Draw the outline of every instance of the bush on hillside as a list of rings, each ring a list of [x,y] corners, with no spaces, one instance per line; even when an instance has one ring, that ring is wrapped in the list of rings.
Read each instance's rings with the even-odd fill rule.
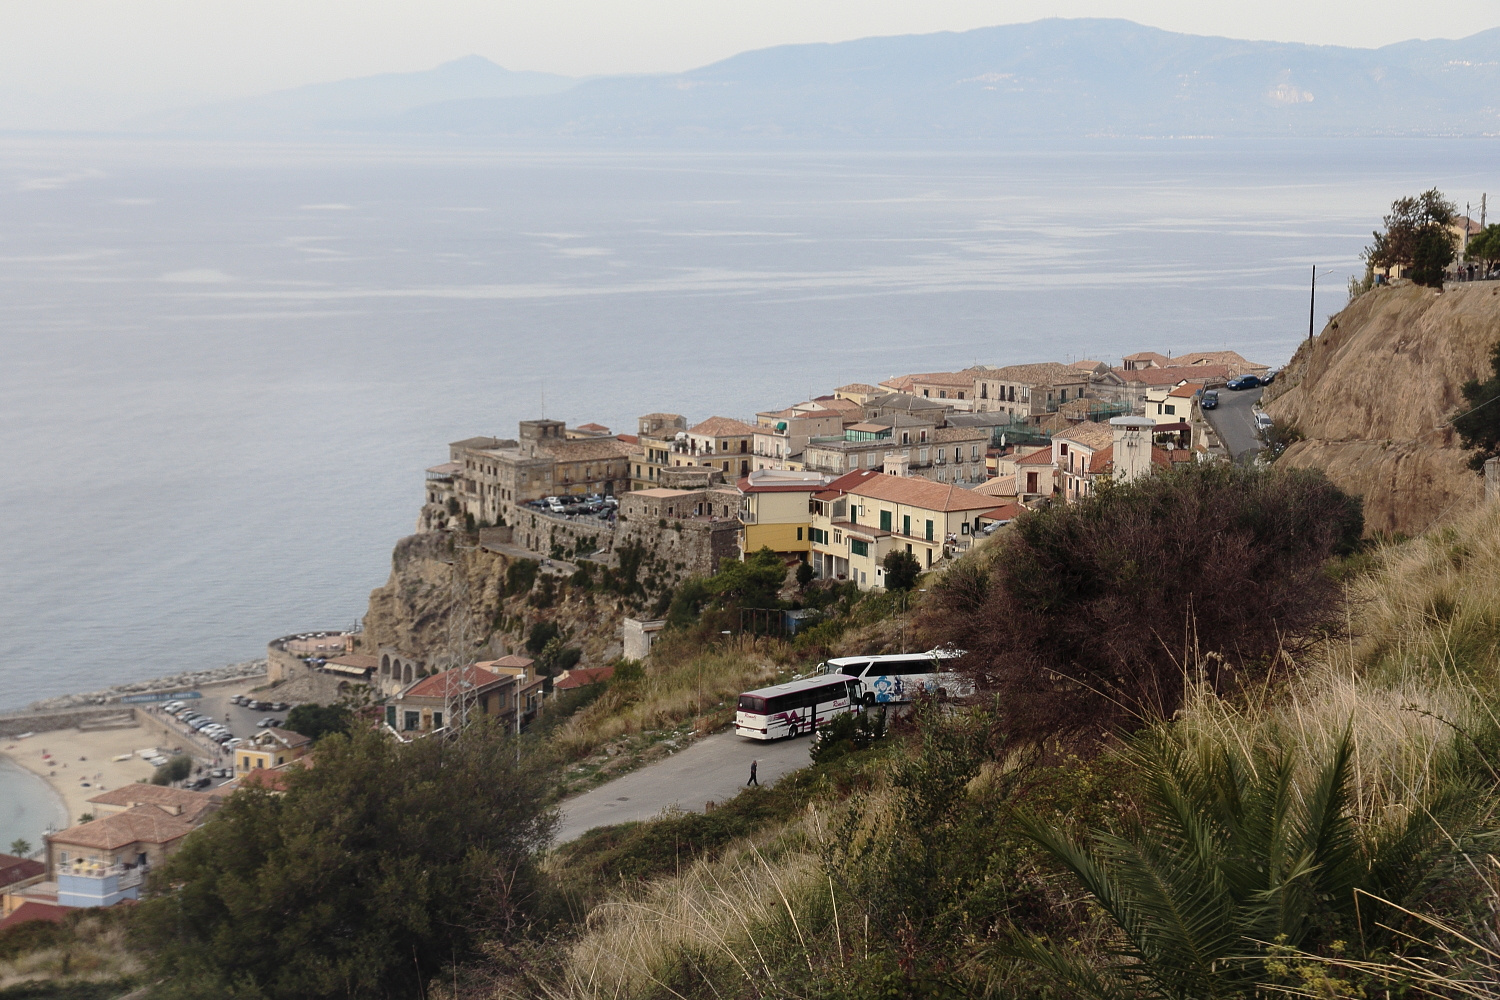
[[[1033,738],[1168,717],[1180,706],[1189,676],[1199,676],[1215,690],[1227,691],[1282,650],[1293,652],[1325,635],[1342,598],[1339,585],[1323,570],[1330,556],[1351,551],[1359,543],[1363,522],[1360,504],[1315,472],[1197,464],[1104,490],[1075,504],[1059,504],[1023,515],[985,563],[966,559],[937,582],[921,625],[932,643],[950,643],[969,652],[962,662],[981,690],[997,692],[1008,733]]]
[[[1500,455],[1500,405],[1496,405],[1500,398],[1500,342],[1491,349],[1491,377],[1483,383],[1472,378],[1462,385],[1461,392],[1465,401],[1465,411],[1451,421],[1459,433],[1463,447],[1473,451],[1469,463],[1471,469],[1480,470],[1488,459]]]
[[[156,768],[151,778],[150,784],[164,786],[185,779],[191,774],[193,765],[191,757],[179,754],[172,757],[164,764]]]
[[[920,573],[920,563],[912,553],[901,549],[896,549],[887,553],[883,561],[883,568],[885,572],[885,588],[889,591],[909,591],[914,587]]]
[[[170,995],[286,998],[418,996],[428,978],[484,940],[506,940],[525,921],[536,895],[535,857],[550,838],[554,819],[546,807],[550,781],[545,765],[521,755],[498,728],[482,721],[469,725],[456,740],[426,739],[403,744],[370,732],[328,737],[318,746],[317,767],[292,772],[285,795],[247,788],[236,793],[152,878],[152,895],[137,908],[136,929]]]
[[[315,742],[332,733],[348,733],[353,722],[353,714],[348,707],[340,705],[323,705],[310,703],[296,706],[287,715],[284,728],[307,737]]]

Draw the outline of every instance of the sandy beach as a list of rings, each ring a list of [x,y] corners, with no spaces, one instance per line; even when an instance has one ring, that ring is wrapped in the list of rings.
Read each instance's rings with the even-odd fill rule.
[[[8,739],[0,743],[0,751],[13,761],[45,779],[63,799],[72,823],[92,809],[87,800],[103,791],[150,777],[154,769],[149,763],[135,755],[135,751],[161,742],[153,729],[132,728],[85,732],[70,729],[39,733],[22,740]],[[112,757],[130,754],[130,760],[114,761]]]

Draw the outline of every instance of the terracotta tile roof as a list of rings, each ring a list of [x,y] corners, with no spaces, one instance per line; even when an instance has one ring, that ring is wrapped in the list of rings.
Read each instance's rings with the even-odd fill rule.
[[[834,393],[845,392],[864,394],[878,393],[880,390],[875,386],[863,383],[851,383],[834,389]]]
[[[1032,385],[1074,384],[1088,381],[1088,374],[1070,366],[1054,362],[1037,363],[1014,365],[975,371],[973,375],[982,379]]]
[[[104,850],[113,850],[135,843],[168,844],[185,836],[194,829],[192,824],[153,805],[139,805],[124,811],[72,827],[47,836],[48,842]]]
[[[532,667],[535,661],[531,658],[517,654],[511,654],[494,660],[481,662],[474,665],[483,668],[511,668],[528,669]]]
[[[1103,472],[1111,466],[1113,461],[1113,443],[1093,453],[1090,458],[1089,466],[1087,471],[1092,474],[1098,474]]]
[[[75,908],[28,900],[0,921],[0,931],[19,924],[39,920],[61,923],[68,914],[73,912]]]
[[[1131,355],[1125,356],[1122,360],[1126,362],[1139,361],[1148,361],[1153,362],[1158,365],[1164,365],[1170,363],[1171,359],[1164,355],[1157,352],[1149,351],[1143,351]]]
[[[891,378],[880,384],[904,392],[913,387],[924,385],[947,386],[966,389],[972,386],[975,378],[975,371],[961,371],[959,372],[944,372],[916,373]]]
[[[878,473],[868,477],[865,481],[846,490],[850,494],[941,512],[987,509],[993,505],[993,498],[953,485],[942,484],[915,477],[895,477]]]
[[[749,436],[756,433],[757,428],[732,418],[713,416],[688,429],[690,435],[713,437],[742,436]]]
[[[1266,367],[1252,363],[1236,352],[1231,350],[1191,352],[1171,359],[1170,364],[1176,366],[1191,366],[1208,364],[1243,367]]]
[[[860,417],[863,413],[862,405],[852,400],[838,398],[820,399],[816,401],[821,409],[838,413],[846,417],[849,416]]]
[[[835,497],[840,494],[849,491],[854,487],[881,473],[875,470],[864,469],[866,470],[855,470],[837,478],[828,484],[826,491]],[[823,494],[819,494],[819,499],[823,498]]]
[[[581,430],[608,433],[609,428],[597,423],[591,422],[580,425],[574,429]]]
[[[545,446],[545,451],[559,462],[598,461],[629,456],[633,451],[627,443],[612,437],[603,437],[556,441],[548,441]]]
[[[1048,447],[1043,447],[1016,459],[1016,465],[1052,465],[1052,449]]]
[[[992,497],[1014,496],[1014,482],[1010,475],[989,480],[975,487],[973,492]]]
[[[467,665],[438,673],[422,679],[402,693],[402,697],[424,697],[447,698],[450,689],[463,681],[475,685],[479,689],[510,680],[509,676],[496,673],[474,665]]]
[[[638,435],[626,434],[618,434],[616,439],[628,445],[635,446],[639,446],[639,439]]]
[[[1126,371],[1117,369],[1116,373],[1127,383],[1137,383],[1152,386],[1173,385],[1182,380],[1198,381],[1228,378],[1228,369],[1221,365],[1203,365],[1159,367]]]
[[[0,888],[4,888],[25,880],[45,874],[46,865],[38,861],[7,854],[0,854]]]
[[[499,448],[507,446],[514,446],[515,442],[510,440],[479,436],[450,443],[449,448],[462,448],[474,450],[479,450]]]
[[[1090,360],[1081,360],[1071,363],[1068,367],[1086,371],[1091,371],[1102,366],[1102,362]]]
[[[1169,397],[1186,398],[1192,398],[1201,390],[1201,386],[1193,383],[1187,383],[1171,390],[1168,394]]]
[[[290,769],[294,766],[300,767],[302,762],[298,760],[275,768],[256,768],[239,777],[234,784],[238,787],[256,787],[275,792],[285,792],[290,786]]]
[[[1026,509],[1017,503],[1009,503],[980,514],[979,517],[986,520],[1005,521],[1013,519]]]
[[[991,436],[988,430],[978,427],[954,426],[936,428],[933,433],[933,440],[937,442],[972,441],[987,441]]]
[[[643,415],[638,419],[655,422],[665,422],[669,423],[683,419],[682,415],[674,413],[657,412]]]
[[[1054,440],[1064,441],[1097,451],[1111,444],[1114,438],[1112,428],[1108,425],[1090,422],[1084,422],[1073,426],[1067,430],[1053,435]]]
[[[193,822],[206,810],[216,806],[220,797],[214,794],[164,786],[158,786],[142,783],[135,783],[114,788],[89,798],[87,802],[109,806],[132,807],[139,805],[157,806],[170,813],[178,814],[187,821]]]
[[[565,671],[553,680],[553,691],[566,691],[592,684],[607,681],[612,677],[615,669],[612,665],[592,668],[577,668]]]
[[[293,749],[310,744],[312,742],[310,738],[302,734],[289,730],[273,727],[266,727],[255,733],[256,737],[266,735],[287,749]]]
[[[947,405],[944,401],[931,399],[900,392],[891,392],[873,398],[865,405],[871,409],[906,410],[908,413],[915,410],[925,410],[930,411],[947,409]]]

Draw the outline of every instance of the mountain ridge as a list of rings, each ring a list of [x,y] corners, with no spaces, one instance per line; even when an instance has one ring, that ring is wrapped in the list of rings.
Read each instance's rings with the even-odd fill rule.
[[[459,93],[433,100],[410,100],[402,107],[343,106],[318,118],[318,129],[364,135],[456,135],[511,140],[591,139],[638,141],[864,141],[985,143],[1025,137],[1176,136],[1500,135],[1500,55],[1500,27],[1455,40],[1412,40],[1374,49],[1244,40],[1170,32],[1118,19],[1054,19],[962,31],[779,46],[745,52],[686,72],[537,82],[528,93]]]

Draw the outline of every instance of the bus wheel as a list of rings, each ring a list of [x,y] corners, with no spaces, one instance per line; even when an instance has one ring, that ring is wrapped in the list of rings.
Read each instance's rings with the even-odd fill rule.
[[[865,692],[862,698],[862,704],[867,709],[873,708],[876,703],[875,695],[871,692]]]
[[[798,724],[794,722],[789,725],[788,737],[796,737],[799,732]]]

